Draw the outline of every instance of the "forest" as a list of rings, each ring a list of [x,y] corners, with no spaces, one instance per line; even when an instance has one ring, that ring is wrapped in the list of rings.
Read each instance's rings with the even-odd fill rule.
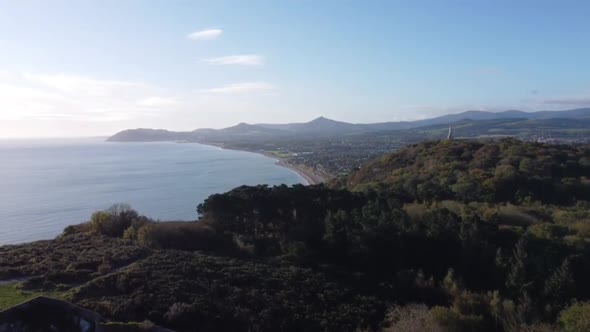
[[[456,140],[415,144],[367,164],[349,174],[322,186],[243,186],[221,194],[214,194],[196,207],[197,222],[154,222],[124,204],[93,214],[87,223],[70,226],[55,240],[0,247],[0,279],[24,278],[17,287],[23,291],[51,292],[118,322],[147,321],[181,331],[590,331],[590,147],[586,145],[554,145],[507,140]]]

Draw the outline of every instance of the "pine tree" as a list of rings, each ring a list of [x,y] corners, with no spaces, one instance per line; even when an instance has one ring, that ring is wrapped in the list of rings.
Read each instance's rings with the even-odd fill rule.
[[[522,238],[517,243],[513,252],[513,256],[510,270],[507,277],[506,283],[506,287],[510,290],[515,294],[520,294],[531,284],[526,282],[527,278],[527,257],[528,257],[526,249],[527,242],[526,239]]]
[[[570,269],[570,264],[569,259],[565,259],[559,268],[545,281],[543,294],[550,303],[553,308],[562,308],[566,305],[565,301],[570,298],[575,294],[575,284]]]

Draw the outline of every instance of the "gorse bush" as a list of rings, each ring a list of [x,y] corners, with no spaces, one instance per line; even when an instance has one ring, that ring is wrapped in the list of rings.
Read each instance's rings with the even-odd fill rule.
[[[65,236],[83,233],[119,238],[133,241],[142,246],[155,249],[175,249],[192,251],[199,250],[217,251],[228,253],[238,253],[237,245],[230,234],[219,232],[206,221],[194,222],[156,222],[140,214],[128,205],[124,204],[116,204],[106,210],[96,212],[92,214],[90,222],[83,224],[66,227],[62,235]]]
[[[160,223],[147,223],[141,226],[137,231],[137,240],[141,245],[157,249],[174,249],[194,251],[197,250],[212,250],[222,252],[232,252],[235,247],[234,243],[230,237],[220,234],[204,222],[164,222]]]
[[[108,209],[103,211],[97,211],[91,216],[90,225],[91,231],[98,234],[116,237],[122,237],[126,229],[130,227],[132,223],[140,218],[139,213],[128,205],[124,204],[115,204]]]
[[[422,304],[409,304],[405,306],[396,306],[388,310],[386,317],[386,325],[389,325],[383,329],[383,332],[437,332],[443,330],[437,323],[434,316],[426,305]]]
[[[181,327],[190,325],[195,314],[195,308],[191,304],[185,303],[173,303],[170,307],[164,316],[164,318],[170,322],[173,326],[177,326]]]
[[[560,318],[560,322],[563,326],[565,332],[586,332],[590,331],[590,302],[584,302],[582,303],[574,303],[573,305],[561,312]]]

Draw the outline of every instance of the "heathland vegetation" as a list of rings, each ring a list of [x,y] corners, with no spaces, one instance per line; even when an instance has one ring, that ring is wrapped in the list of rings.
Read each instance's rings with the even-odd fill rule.
[[[149,321],[181,331],[363,331],[590,331],[590,301],[590,151],[588,146],[560,146],[508,140],[479,142],[458,140],[417,144],[378,160],[328,184],[313,186],[239,187],[222,194],[212,195],[197,207],[198,222],[157,223],[141,215],[123,204],[92,215],[90,222],[69,227],[55,240],[0,247],[0,279],[20,279],[20,290],[52,292],[114,321]]]

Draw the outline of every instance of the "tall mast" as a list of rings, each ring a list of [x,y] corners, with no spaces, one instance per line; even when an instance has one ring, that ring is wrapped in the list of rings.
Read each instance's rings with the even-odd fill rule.
[[[451,124],[449,127],[448,133],[447,140],[452,140],[454,138],[453,133],[453,127]]]

